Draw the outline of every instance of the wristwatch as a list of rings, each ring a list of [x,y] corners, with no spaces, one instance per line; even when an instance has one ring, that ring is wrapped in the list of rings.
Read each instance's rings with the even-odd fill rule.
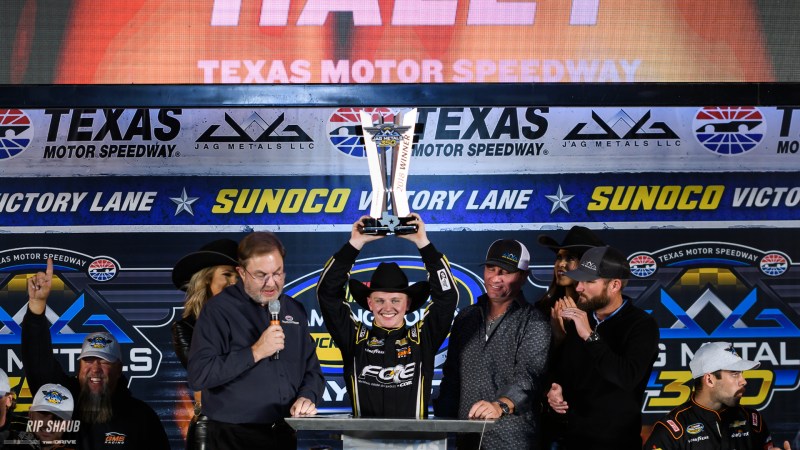
[[[500,406],[502,413],[502,415],[509,415],[510,413],[510,408],[508,404],[500,400],[497,400],[496,403]]]
[[[592,331],[586,339],[585,342],[590,343],[596,342],[599,341],[600,337],[598,333],[596,331]]]

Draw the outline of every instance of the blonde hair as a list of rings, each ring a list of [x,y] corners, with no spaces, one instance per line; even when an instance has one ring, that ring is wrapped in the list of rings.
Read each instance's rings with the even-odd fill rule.
[[[184,309],[182,318],[187,318],[192,317],[197,320],[202,309],[211,296],[210,284],[217,266],[212,266],[201,269],[194,273],[187,284]]]

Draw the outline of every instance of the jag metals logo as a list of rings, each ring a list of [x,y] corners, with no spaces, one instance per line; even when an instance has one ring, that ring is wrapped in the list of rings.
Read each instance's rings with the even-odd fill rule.
[[[211,124],[197,139],[195,149],[218,149],[220,144],[227,144],[226,148],[230,150],[271,149],[288,149],[293,150],[314,148],[314,142],[308,133],[295,123],[287,123],[285,113],[281,113],[275,118],[265,117],[263,112],[254,111],[242,118],[237,118],[231,113],[224,113],[224,124]],[[217,143],[211,146],[210,143]]]
[[[651,111],[647,110],[641,115],[622,109],[617,110],[609,108],[606,109],[591,110],[591,121],[581,122],[574,126],[563,139],[562,147],[620,148],[677,147],[681,145],[681,138],[663,121],[653,120]]]
[[[792,395],[781,391],[796,391],[800,384],[800,315],[775,293],[790,290],[800,290],[800,275],[788,255],[779,250],[761,250],[734,242],[688,242],[650,252],[638,252],[629,257],[635,278],[631,280],[632,292],[642,292],[641,297],[634,300],[638,306],[650,311],[660,326],[660,352],[647,386],[644,412],[662,414],[688,400],[691,393],[692,379],[688,364],[694,354],[703,343],[713,341],[733,342],[733,348],[742,358],[759,362],[760,368],[744,372],[749,386],[740,404],[760,409],[767,408],[775,395]]]
[[[339,375],[343,374],[341,352],[331,338],[317,305],[316,288],[321,269],[305,275],[285,285],[285,292],[305,305],[315,305],[308,308],[309,327],[317,347],[317,356],[326,374]],[[396,262],[406,273],[411,283],[426,279],[427,271],[419,257],[399,256],[387,256],[371,259],[357,261],[351,271],[353,278],[360,280],[370,280],[373,272],[381,262]],[[456,282],[456,286],[459,290],[459,309],[476,302],[478,297],[482,294],[482,277],[460,266],[451,264],[451,271]],[[356,304],[348,293],[348,301],[356,319],[363,323],[362,332],[372,325],[372,313]],[[406,324],[410,326],[417,323],[422,317],[424,306],[421,310],[409,312],[406,316]],[[446,357],[447,345],[446,341],[435,357],[435,367],[440,367]],[[383,351],[384,340],[373,338],[367,343],[371,350]]]

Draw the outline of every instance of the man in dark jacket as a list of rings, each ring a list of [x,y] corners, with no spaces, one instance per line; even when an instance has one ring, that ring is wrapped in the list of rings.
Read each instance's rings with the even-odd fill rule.
[[[486,293],[478,298],[477,303],[469,306],[458,313],[452,328],[439,394],[434,403],[434,411],[437,416],[479,420],[498,420],[484,435],[459,435],[459,449],[481,448],[492,449],[539,449],[539,417],[538,404],[544,388],[543,384],[551,339],[551,331],[548,317],[524,299],[521,289],[528,276],[530,256],[526,247],[517,240],[505,239],[495,241],[489,248],[484,265],[484,280]]]
[[[119,344],[114,336],[105,332],[88,333],[82,345],[77,376],[68,376],[54,357],[50,332],[50,324],[45,315],[46,304],[51,288],[53,272],[53,261],[48,259],[45,272],[38,273],[28,279],[29,306],[22,323],[22,361],[31,391],[35,392],[46,383],[61,384],[77,395],[74,419],[81,420],[77,441],[78,449],[100,449],[104,448],[131,449],[145,448],[155,450],[169,449],[169,443],[163,427],[156,413],[144,402],[133,397],[127,387],[122,371],[122,360]]]
[[[750,450],[773,449],[773,441],[762,416],[758,411],[739,405],[747,384],[743,371],[759,368],[759,363],[742,359],[731,344],[727,342],[704,343],[697,351],[689,364],[694,382],[694,393],[689,401],[675,408],[663,418],[656,422],[643,449],[684,450],[716,450],[727,449]],[[791,450],[789,442],[784,442],[784,450]]]
[[[293,448],[297,445],[294,432],[283,420],[289,416],[307,416],[316,414],[316,404],[322,397],[324,384],[315,344],[308,330],[308,316],[302,304],[283,293],[285,274],[284,259],[285,249],[275,234],[268,232],[255,232],[248,235],[239,243],[238,252],[240,280],[211,299],[197,320],[189,356],[188,377],[190,388],[202,391],[202,413],[208,416],[208,443],[210,449]]]
[[[330,259],[324,268],[318,284],[317,296],[326,326],[343,356],[344,369],[354,417],[390,417],[427,418],[436,353],[448,334],[458,299],[458,290],[447,260],[428,239],[422,219],[417,214],[413,214],[408,224],[418,227],[418,232],[397,236],[411,241],[417,246],[428,273],[428,281],[421,281],[410,285],[407,277],[396,262],[381,263],[374,272],[369,285],[349,278],[349,272],[365,243],[384,237],[361,233],[365,216],[353,224],[349,241]],[[373,326],[369,328],[355,317],[347,300],[345,286],[348,280],[351,294],[356,303],[373,314]],[[431,300],[419,321],[409,328],[405,321],[406,314],[416,311],[427,301],[430,292]]]
[[[575,290],[580,294],[577,303],[568,297],[557,301],[553,314],[556,320],[554,333],[563,333],[564,339],[554,358],[553,383],[547,397],[549,405],[556,414],[566,415],[566,430],[563,444],[565,449],[632,450],[641,448],[641,412],[644,390],[653,364],[657,356],[659,335],[658,325],[650,315],[632,304],[632,300],[621,293],[630,275],[629,263],[620,251],[607,246],[591,248],[584,253],[577,269],[566,272],[567,276],[578,282]]]

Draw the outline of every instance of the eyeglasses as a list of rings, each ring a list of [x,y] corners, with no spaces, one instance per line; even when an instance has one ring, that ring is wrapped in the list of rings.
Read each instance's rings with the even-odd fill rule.
[[[285,272],[278,272],[271,274],[264,273],[259,271],[255,274],[251,273],[244,267],[240,266],[245,273],[246,273],[256,281],[263,284],[264,283],[271,279],[275,280],[276,283],[283,281],[285,276]]]

